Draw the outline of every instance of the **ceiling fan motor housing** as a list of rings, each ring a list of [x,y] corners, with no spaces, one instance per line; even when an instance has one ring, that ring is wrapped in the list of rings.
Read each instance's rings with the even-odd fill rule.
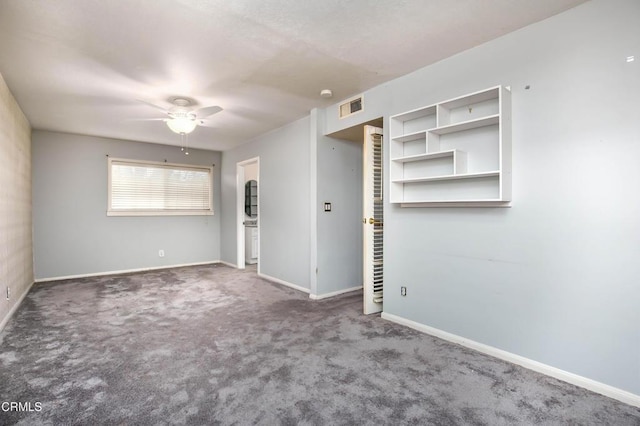
[[[195,102],[185,98],[175,98],[171,101],[175,106],[169,109],[168,114],[172,119],[179,118],[185,118],[191,120],[196,120],[196,113],[188,108],[190,106]]]
[[[179,107],[186,107],[190,106],[193,102],[191,100],[184,98],[174,98],[172,101],[173,104]]]

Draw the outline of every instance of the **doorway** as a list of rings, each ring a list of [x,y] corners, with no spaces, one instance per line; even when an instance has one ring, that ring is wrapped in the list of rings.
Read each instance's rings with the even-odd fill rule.
[[[383,188],[384,179],[383,136],[383,119],[380,118],[327,135],[334,138],[352,141],[362,145],[363,162],[362,175],[362,225],[362,243],[360,247],[362,251],[363,311],[366,314],[381,312],[383,308],[383,249],[384,245],[383,230],[384,201]]]
[[[236,186],[237,190],[236,199],[236,204],[237,250],[237,259],[236,264],[239,269],[245,269],[247,265],[255,265],[258,275],[260,271],[260,198],[259,157],[255,157],[237,163],[236,172]]]

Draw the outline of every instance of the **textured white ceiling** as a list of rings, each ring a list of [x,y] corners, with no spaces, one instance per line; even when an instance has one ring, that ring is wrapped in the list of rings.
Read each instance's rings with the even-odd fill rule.
[[[0,72],[34,128],[167,144],[180,145],[180,138],[159,121],[137,121],[133,118],[162,118],[162,112],[135,100],[144,99],[161,103],[179,95],[195,99],[200,106],[219,105],[225,109],[189,135],[192,146],[223,151],[308,114],[312,108],[325,106],[582,3],[585,0],[315,0],[0,0]],[[335,98],[326,101],[318,95],[321,89],[332,88]]]

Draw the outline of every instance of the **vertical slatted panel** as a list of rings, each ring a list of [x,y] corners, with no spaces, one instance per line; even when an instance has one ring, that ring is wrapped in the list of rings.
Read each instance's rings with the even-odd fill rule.
[[[382,142],[382,135],[375,133],[372,137],[373,161],[372,167],[373,171],[372,176],[373,180],[372,184],[373,188],[373,215],[374,221],[373,228],[373,301],[379,303],[383,303],[383,202],[383,177]]]

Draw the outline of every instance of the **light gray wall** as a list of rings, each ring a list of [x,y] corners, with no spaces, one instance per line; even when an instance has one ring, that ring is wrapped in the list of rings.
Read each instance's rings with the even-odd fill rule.
[[[318,296],[362,285],[363,270],[362,265],[362,163],[363,159],[362,144],[319,135],[316,146],[317,176],[317,290]],[[332,212],[324,212],[324,202],[332,202]],[[324,125],[324,119],[319,122]]]
[[[253,164],[248,164],[244,167],[245,173],[245,182],[249,181],[250,180],[258,180],[258,170],[259,168],[257,163],[251,163]]]
[[[364,112],[357,119],[364,122],[381,114],[390,115],[500,84],[512,86],[513,120],[513,208],[407,208],[385,205],[385,294],[384,311],[635,393],[640,395],[640,192],[637,187],[640,180],[640,117],[638,110],[640,83],[640,2],[633,0],[595,0],[366,92]],[[327,113],[327,133],[351,126],[352,122],[339,123],[334,114]],[[399,286],[407,286],[407,297],[401,297]],[[628,55],[636,55],[636,62],[626,63]],[[388,136],[384,145],[388,154]]]
[[[190,149],[190,156],[185,156],[178,147],[34,130],[32,139],[33,161],[34,250],[36,279],[40,279],[214,261],[220,260],[220,176],[221,156],[219,152]],[[107,155],[120,158],[202,165],[214,165],[214,216],[107,217]],[[165,258],[158,257],[158,249],[165,250]]]
[[[305,288],[309,288],[310,207],[309,138],[309,116],[259,137],[234,149],[223,152],[222,166],[222,260],[236,265],[237,244],[236,237],[236,163],[255,157],[260,157],[259,186],[260,272],[271,277]]]
[[[0,331],[9,319],[10,313],[17,307],[17,303],[26,293],[33,282],[32,222],[31,215],[32,208],[31,197],[31,127],[0,74]],[[7,301],[7,288],[11,290]]]

